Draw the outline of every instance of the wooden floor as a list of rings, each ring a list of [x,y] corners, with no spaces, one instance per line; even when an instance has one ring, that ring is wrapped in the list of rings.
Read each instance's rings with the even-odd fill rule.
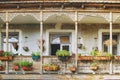
[[[49,74],[45,75],[47,74],[42,75],[38,74],[1,74],[1,79],[0,80],[24,80],[22,79],[27,80],[120,80],[120,75],[109,75],[107,74],[101,75],[93,74],[95,75],[91,74],[76,74],[78,75],[64,74],[60,75],[56,74]]]

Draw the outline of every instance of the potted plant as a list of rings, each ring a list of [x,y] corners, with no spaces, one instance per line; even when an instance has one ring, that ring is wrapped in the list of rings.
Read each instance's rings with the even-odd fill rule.
[[[26,61],[21,61],[20,63],[19,61],[19,66],[22,67],[23,70],[26,71],[31,71],[33,69],[32,66],[32,62]]]
[[[0,60],[12,60],[13,59],[12,54],[11,52],[5,51],[0,51]]]
[[[42,67],[43,70],[48,71],[58,71],[59,70],[59,66],[55,64],[43,64]]]
[[[20,68],[19,63],[18,62],[14,62],[12,68],[12,70],[19,70]]]
[[[31,56],[32,54],[32,59],[36,61],[40,58],[40,52],[32,52]]]
[[[57,55],[59,60],[64,61],[66,61],[70,59],[70,52],[66,50],[57,50],[56,55]]]
[[[90,65],[90,69],[95,71],[96,70],[98,69],[98,64],[97,63],[93,63]]]
[[[107,52],[98,52],[96,58],[95,56],[95,60],[103,60],[101,61],[107,60],[111,60],[112,56],[112,54]]]

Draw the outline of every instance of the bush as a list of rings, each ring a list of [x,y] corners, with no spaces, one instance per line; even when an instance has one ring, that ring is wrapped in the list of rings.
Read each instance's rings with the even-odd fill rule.
[[[31,67],[32,66],[32,62],[26,61],[21,61],[20,63],[19,61],[19,66],[23,67],[23,66],[27,67]]]
[[[70,55],[69,51],[65,50],[57,50],[56,55],[59,56],[70,56]]]

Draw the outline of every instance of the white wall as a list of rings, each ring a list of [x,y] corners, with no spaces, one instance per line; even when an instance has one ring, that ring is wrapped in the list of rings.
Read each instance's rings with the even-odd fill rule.
[[[30,50],[29,52],[25,52],[21,47],[21,52],[19,53],[26,55],[30,55],[32,51],[40,51],[40,49],[38,47],[38,41],[37,41],[40,37],[40,30],[39,25],[29,24],[30,25],[25,24],[27,25],[11,25],[10,28],[13,29],[17,29],[21,30],[21,42],[20,42],[22,47],[26,45],[29,45],[28,46]],[[101,29],[109,29],[109,25],[92,24],[81,24],[80,26],[79,24],[78,31],[78,37],[82,37],[81,38],[83,42],[82,42],[86,49],[86,53],[88,53],[93,49],[91,48],[95,47],[95,43],[98,43],[97,44],[98,47],[100,43],[98,42],[99,41],[95,42],[95,39],[93,38],[98,38],[98,30]],[[51,30],[49,29],[55,30],[54,26],[53,28],[54,25],[45,25],[44,28],[43,35],[43,39],[46,40],[44,46],[45,46],[45,50],[46,50],[43,55],[45,54],[46,55],[50,54],[47,51],[49,47],[47,46],[48,38],[46,35],[46,31]],[[75,45],[74,38],[75,40],[74,36],[75,38],[74,31],[74,24],[72,25],[68,25],[62,26],[62,30],[66,30],[65,31],[69,30],[73,31],[72,47],[71,48],[73,53],[75,52],[74,45]],[[28,40],[27,44],[25,44],[25,39],[26,35],[28,37],[27,42]],[[113,28],[117,28],[119,27],[115,27]],[[79,51],[81,51],[80,49]]]

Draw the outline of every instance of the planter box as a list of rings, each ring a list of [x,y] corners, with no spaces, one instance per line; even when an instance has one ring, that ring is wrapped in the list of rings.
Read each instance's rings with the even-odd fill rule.
[[[55,67],[49,66],[44,66],[41,68],[45,71],[58,71],[59,70],[59,66],[53,66]]]
[[[93,56],[80,56],[79,55],[78,60],[83,60],[88,61],[93,60]]]
[[[98,68],[98,66],[90,66],[90,69],[94,71],[96,71]]]
[[[111,60],[111,57],[107,56],[97,56],[93,59],[98,60],[104,60],[102,61],[107,60]]]
[[[116,60],[120,60],[120,56],[114,56],[115,61]]]
[[[15,64],[12,68],[12,70],[16,70],[14,71],[20,70],[20,67],[16,65]]]
[[[70,58],[70,56],[58,56],[58,58],[59,60],[64,62],[69,60]]]
[[[9,57],[2,56],[1,58],[0,56],[0,60],[6,61],[9,60],[13,60],[13,57],[11,56],[7,56]]]
[[[25,71],[30,71],[34,68],[31,67],[28,67],[24,66],[21,68]]]

